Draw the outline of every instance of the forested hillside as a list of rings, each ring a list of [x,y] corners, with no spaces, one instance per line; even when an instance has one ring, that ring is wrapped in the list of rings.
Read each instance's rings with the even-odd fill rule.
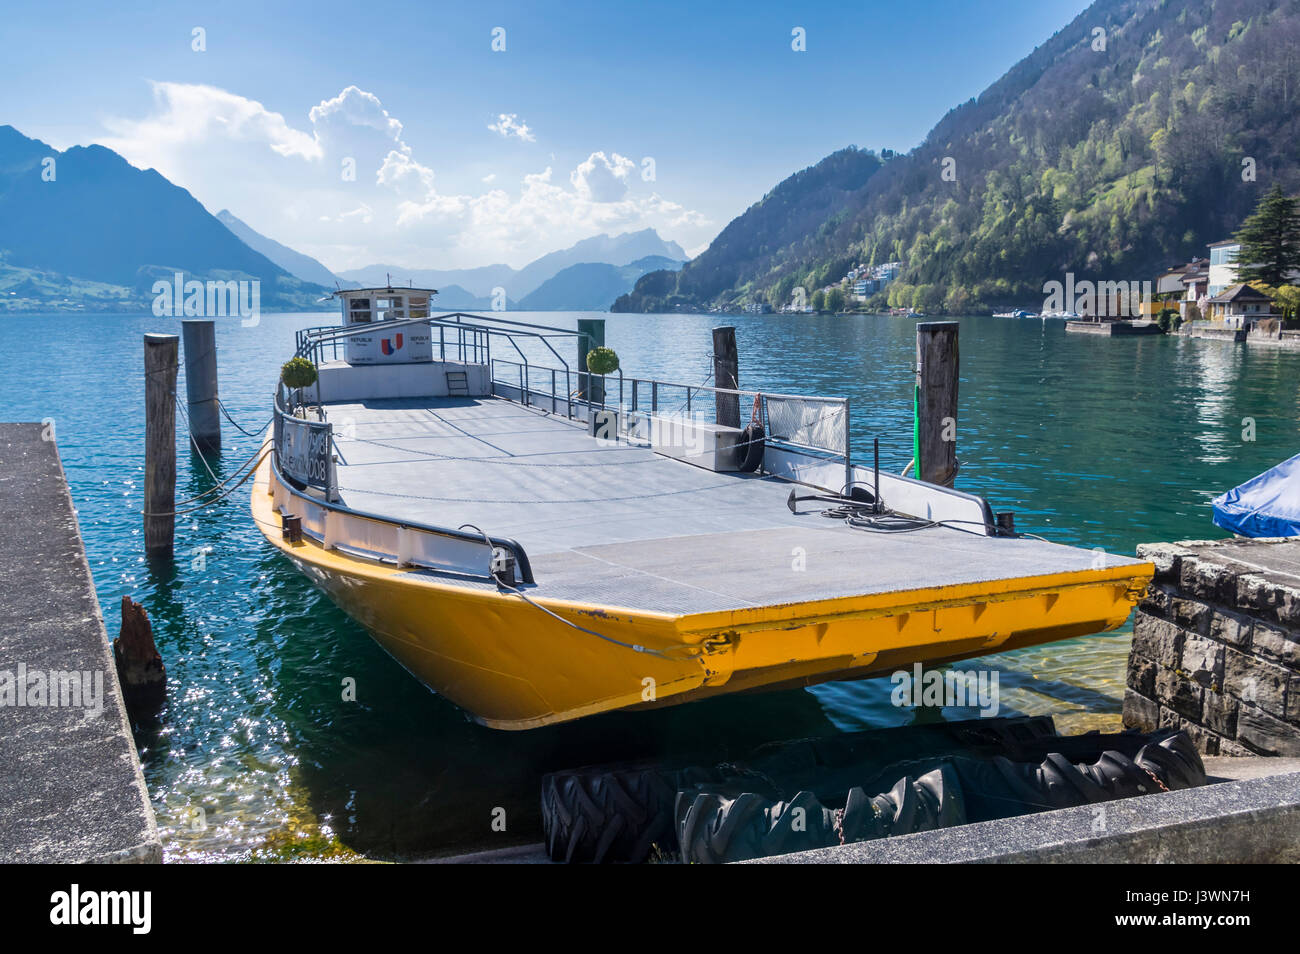
[[[889,303],[952,313],[1039,300],[1043,283],[1072,270],[1078,277],[1144,281],[1172,263],[1206,253],[1206,243],[1229,237],[1274,181],[1291,193],[1299,191],[1300,0],[1099,0],[976,98],[950,111],[913,152],[889,160],[816,213],[800,204],[800,177],[816,177],[827,163],[863,170],[880,161],[872,154],[848,149],[791,178],[728,226],[710,248],[676,274],[648,274],[618,305],[627,311],[765,300],[784,306],[796,282],[809,291],[839,277],[847,263],[901,261],[905,269],[891,289]]]
[[[748,291],[758,277],[788,273],[791,262],[815,262],[826,250],[836,227],[850,209],[861,202],[865,185],[881,167],[881,159],[870,152],[851,147],[832,154],[814,166],[790,176],[722,230],[702,255],[684,266],[680,272],[662,271],[650,273],[640,279],[632,292],[619,298],[612,311],[656,311],[682,304],[699,304],[735,296],[736,291]]]

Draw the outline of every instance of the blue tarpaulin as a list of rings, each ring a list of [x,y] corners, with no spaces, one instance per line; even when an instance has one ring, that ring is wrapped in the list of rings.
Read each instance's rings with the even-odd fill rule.
[[[1213,523],[1242,536],[1251,537],[1277,537],[1300,536],[1300,455],[1297,455],[1212,500]]]

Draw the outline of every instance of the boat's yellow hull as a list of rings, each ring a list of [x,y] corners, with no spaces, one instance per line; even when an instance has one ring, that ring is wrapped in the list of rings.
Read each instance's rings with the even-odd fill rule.
[[[529,729],[611,710],[670,705],[720,694],[883,675],[917,663],[934,664],[1104,631],[1122,625],[1154,573],[1149,563],[980,583],[680,616],[531,597],[566,620],[616,641],[643,647],[650,652],[637,652],[562,623],[511,593],[444,582],[436,577],[326,549],[311,540],[292,545],[282,540],[270,485],[275,478],[268,458],[258,470],[251,501],[253,517],[269,539],[421,682],[495,729]]]

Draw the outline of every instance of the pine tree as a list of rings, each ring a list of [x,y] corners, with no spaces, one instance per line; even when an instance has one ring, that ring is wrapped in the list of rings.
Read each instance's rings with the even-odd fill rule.
[[[1237,256],[1238,268],[1238,280],[1243,283],[1260,282],[1272,286],[1284,284],[1293,270],[1300,270],[1300,214],[1297,210],[1297,198],[1286,195],[1276,183],[1261,200],[1254,211],[1243,223],[1234,239],[1242,244]]]

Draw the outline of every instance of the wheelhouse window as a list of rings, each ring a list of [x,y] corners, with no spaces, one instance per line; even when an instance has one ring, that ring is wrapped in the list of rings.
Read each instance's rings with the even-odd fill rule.
[[[349,324],[368,323],[372,322],[371,301],[369,298],[349,298],[348,307]]]
[[[375,298],[375,311],[378,321],[393,321],[404,320],[406,316],[405,297],[398,295],[394,296]]]

